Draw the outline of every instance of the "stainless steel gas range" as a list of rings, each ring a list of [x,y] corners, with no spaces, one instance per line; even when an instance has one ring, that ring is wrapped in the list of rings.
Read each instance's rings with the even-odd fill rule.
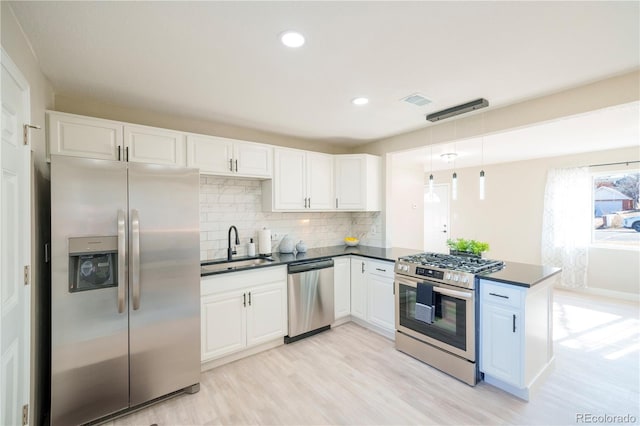
[[[477,383],[477,370],[476,366],[477,354],[477,314],[476,275],[497,271],[504,267],[504,262],[473,257],[435,253],[423,253],[416,255],[401,257],[395,264],[395,278],[394,282],[395,304],[396,348],[401,351],[447,373],[472,386]]]

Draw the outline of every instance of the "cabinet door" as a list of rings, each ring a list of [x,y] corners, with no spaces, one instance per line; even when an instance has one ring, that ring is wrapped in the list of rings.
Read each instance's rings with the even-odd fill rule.
[[[236,142],[234,153],[234,166],[237,174],[243,176],[270,178],[273,176],[272,170],[273,154],[272,156],[273,148],[267,145],[248,142]]]
[[[332,155],[308,152],[306,161],[307,179],[308,184],[307,187],[308,205],[311,210],[324,210],[335,209],[334,184],[334,161]]]
[[[306,174],[305,163],[306,153],[300,150],[282,149],[276,148],[274,154],[274,177],[273,181],[274,189],[274,208],[278,210],[305,210],[306,186],[305,176]]]
[[[235,290],[223,293],[209,295],[202,298],[201,313],[201,343],[202,361],[204,361],[241,350],[246,347],[246,316],[244,303],[245,299],[245,290]]]
[[[350,315],[351,311],[351,280],[350,276],[351,272],[351,260],[347,257],[334,258],[334,310],[335,320]]]
[[[128,150],[128,161],[133,162],[186,166],[186,157],[185,138],[183,134],[179,132],[164,129],[142,126],[124,125],[124,132],[125,146]]]
[[[279,337],[284,337],[287,333],[287,323],[286,282],[284,282],[264,285],[250,289],[247,293],[247,346],[252,346],[270,341]]]
[[[118,148],[122,149],[123,133],[123,127],[121,123],[111,121],[79,116],[48,112],[48,132],[49,154],[61,155],[99,159],[118,160]]]
[[[366,304],[367,302],[365,280],[366,264],[363,258],[351,258],[351,315],[366,321]]]
[[[371,323],[390,331],[394,331],[395,327],[395,313],[393,289],[393,279],[382,275],[367,273],[367,297],[368,301],[367,310],[367,320]]]
[[[335,159],[335,167],[337,208],[341,210],[363,210],[366,206],[366,158],[362,156],[350,156],[337,156]]]
[[[505,306],[483,303],[481,307],[481,333],[480,370],[500,380],[518,387],[522,386],[521,372],[522,368],[522,357],[521,336],[522,330],[519,310]]]
[[[201,174],[230,175],[234,173],[232,168],[233,166],[232,160],[233,152],[233,141],[225,138],[211,137],[199,135],[187,135],[187,166],[199,168]]]

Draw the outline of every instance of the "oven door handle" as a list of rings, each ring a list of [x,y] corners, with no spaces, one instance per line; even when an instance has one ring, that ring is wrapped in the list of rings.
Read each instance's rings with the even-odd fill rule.
[[[472,299],[473,297],[473,293],[469,293],[461,291],[452,290],[434,286],[432,291],[436,292],[453,297],[460,298],[468,299]]]

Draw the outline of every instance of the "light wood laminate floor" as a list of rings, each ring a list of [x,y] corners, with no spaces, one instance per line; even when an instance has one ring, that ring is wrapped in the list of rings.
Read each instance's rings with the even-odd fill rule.
[[[109,425],[258,425],[405,425],[414,424],[425,425],[576,424],[576,414],[583,413],[598,415],[632,415],[640,422],[639,406],[640,325],[637,304],[556,291],[554,309],[555,369],[543,382],[531,401],[527,403],[483,382],[471,387],[396,350],[392,341],[352,323],[345,324],[330,331],[202,373],[200,393],[177,397],[113,421]]]

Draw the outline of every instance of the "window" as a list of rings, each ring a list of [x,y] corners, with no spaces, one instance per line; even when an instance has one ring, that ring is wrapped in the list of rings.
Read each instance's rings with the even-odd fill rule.
[[[604,174],[593,175],[593,227],[592,242],[600,244],[611,244],[635,247],[640,247],[640,171],[636,170],[615,173],[611,172]]]

